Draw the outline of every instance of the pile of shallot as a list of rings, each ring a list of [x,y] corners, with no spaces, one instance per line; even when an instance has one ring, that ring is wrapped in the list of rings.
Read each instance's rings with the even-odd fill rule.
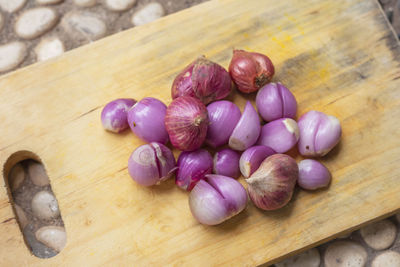
[[[171,91],[172,101],[168,107],[158,99],[147,97],[137,102],[133,99],[117,99],[107,104],[102,111],[101,118],[103,126],[108,131],[119,133],[129,127],[135,135],[149,143],[135,148],[128,161],[128,171],[133,180],[143,186],[155,185],[175,175],[175,182],[178,187],[190,192],[189,204],[192,214],[201,224],[216,225],[241,212],[247,205],[249,195],[254,205],[263,210],[276,210],[286,205],[291,199],[296,183],[303,189],[312,190],[328,186],[331,180],[331,174],[323,164],[314,159],[304,159],[297,164],[293,158],[285,154],[297,144],[298,152],[304,157],[320,157],[326,155],[339,142],[341,135],[341,128],[339,120],[333,116],[312,110],[302,115],[296,123],[297,102],[291,91],[281,83],[270,82],[275,71],[271,60],[263,54],[234,49],[232,59],[229,66],[229,72],[219,65],[202,56],[191,63],[178,74],[173,82]],[[233,87],[244,93],[257,92],[255,104],[257,109],[248,100],[242,113],[235,103],[224,99],[231,93]],[[174,147],[182,151],[176,161],[170,148],[166,146],[169,141]],[[247,184],[247,190],[236,180],[242,174]],[[216,151],[213,157],[204,147],[206,145]]]

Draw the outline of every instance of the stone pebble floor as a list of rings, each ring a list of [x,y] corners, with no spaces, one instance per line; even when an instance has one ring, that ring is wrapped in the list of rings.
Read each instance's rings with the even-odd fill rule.
[[[58,56],[64,52],[126,29],[153,21],[162,16],[176,12],[202,2],[205,0],[174,0],[157,2],[153,0],[0,0],[0,74],[40,61],[46,60]]]
[[[8,72],[20,67],[55,57],[66,51],[80,46],[117,32],[153,21],[160,17],[205,1],[202,0],[176,0],[172,1],[132,0],[0,0],[0,74]],[[27,245],[34,255],[43,258],[55,256],[66,244],[66,235],[62,219],[46,173],[42,165],[32,160],[27,160],[14,165],[9,175],[9,184],[15,204],[14,208]],[[361,229],[294,256],[274,265],[278,267],[288,266],[295,267],[369,266],[376,267],[400,267],[400,212],[394,216],[368,225]],[[397,32],[400,32],[400,1],[388,0],[381,0],[384,11]]]

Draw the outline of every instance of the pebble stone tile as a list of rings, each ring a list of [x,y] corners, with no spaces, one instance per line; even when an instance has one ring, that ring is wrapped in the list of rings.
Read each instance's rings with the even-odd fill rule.
[[[50,184],[49,180],[44,167],[41,163],[30,161],[27,168],[29,177],[33,184],[37,186],[45,186]]]
[[[33,160],[24,160],[13,167],[8,176],[8,183],[12,178],[12,170],[17,170],[22,171],[25,178],[20,189],[12,192],[13,204],[16,218],[24,236],[25,242],[32,254],[40,258],[47,258],[55,256],[66,245],[67,235],[59,210],[57,202],[52,192],[51,186],[43,165]],[[47,182],[38,183],[41,185],[34,184],[33,181],[43,180],[44,176]],[[33,175],[37,175],[43,178],[34,178]]]
[[[80,7],[91,7],[95,5],[96,4],[96,0],[74,0],[74,4]]]
[[[68,50],[128,28],[145,24],[164,16],[207,0],[0,0],[0,75],[13,70],[33,63],[37,61],[43,61],[57,56]],[[276,264],[277,267],[284,266],[326,267],[333,266],[362,266],[362,265],[375,267],[386,266],[400,267],[400,237],[397,230],[400,225],[400,212],[383,224],[387,227],[367,226],[359,231],[344,235],[317,248],[311,249]],[[13,175],[16,179],[9,183],[13,195],[19,196],[14,206],[16,214],[25,235],[25,239],[33,254],[39,257],[45,258],[54,256],[62,247],[62,238],[56,239],[58,243],[51,243],[54,238],[56,231],[44,227],[60,227],[65,234],[62,221],[60,217],[50,220],[34,220],[31,204],[32,197],[40,191],[51,192],[48,178],[42,165],[35,165],[31,162],[24,168],[18,167],[19,172],[26,171],[23,175]],[[393,7],[385,7],[396,0],[380,0],[388,16],[400,11],[400,7],[393,11]],[[25,193],[24,189],[31,192],[29,201],[22,201],[20,196]],[[395,29],[400,28],[400,15],[397,24],[393,22]],[[48,230],[42,230],[39,235],[38,230],[43,228]],[[394,235],[397,240],[392,241]]]
[[[105,36],[107,31],[106,24],[99,18],[95,14],[91,13],[78,13],[72,12],[65,15],[61,23],[62,26],[71,38],[78,38],[87,41],[93,41],[101,38]]]
[[[35,235],[35,228],[33,224],[28,224],[23,230],[24,238],[27,244],[30,248],[34,255],[40,258],[49,258],[55,256],[58,252],[52,249],[41,242],[37,240],[36,236]]]
[[[0,73],[3,72],[8,71],[18,66],[23,61],[27,54],[26,44],[22,43],[23,42],[14,41],[0,46]]]
[[[37,240],[45,245],[50,248],[58,252],[62,250],[66,243],[66,233],[64,227],[54,226],[44,226],[36,231],[35,236]]]
[[[400,267],[400,255],[398,252],[392,251],[385,251],[374,258],[372,262],[371,267]]]
[[[25,11],[17,20],[15,26],[15,31],[20,38],[27,39],[32,39],[37,37],[43,34],[52,28],[56,23],[58,19],[58,15],[53,9],[45,7],[40,7]]]
[[[125,11],[129,9],[135,4],[136,0],[105,0],[106,7],[111,10],[114,11]]]
[[[132,19],[131,21],[133,25],[138,26],[146,24],[156,20],[157,19],[163,16],[165,13],[164,9],[162,5],[156,2],[155,2],[148,4],[133,14]]]
[[[24,181],[25,177],[25,173],[22,165],[18,163],[15,165],[14,165],[9,174],[9,183],[11,191],[14,192],[14,191],[18,190]]]
[[[69,50],[99,39],[111,34],[136,26],[142,25],[153,21],[169,13],[175,12],[208,0],[0,0],[0,75],[38,61],[44,61],[57,56]]]
[[[19,10],[26,4],[27,0],[0,0],[0,9],[1,9],[6,12],[11,13],[15,12]]]
[[[50,38],[42,39],[41,41],[35,48],[35,52],[37,56],[37,60],[40,61],[44,61],[58,56],[62,54],[65,50],[63,42],[58,38],[56,37],[48,37]],[[47,181],[42,181],[48,183],[48,178]],[[35,177],[37,176],[32,176]]]
[[[324,261],[326,267],[344,267],[348,266],[357,267],[361,267],[365,266],[367,259],[368,254],[365,248],[359,244],[354,242],[348,241],[337,241],[329,245],[325,252]]]
[[[381,250],[386,249],[392,245],[395,240],[397,234],[397,230],[395,224],[389,220],[383,220],[366,226],[360,230],[360,233],[365,242],[372,248],[376,250]]]
[[[58,204],[56,199],[53,194],[47,191],[40,191],[33,197],[31,206],[33,214],[34,215],[38,218],[44,220],[50,220],[60,215]]]

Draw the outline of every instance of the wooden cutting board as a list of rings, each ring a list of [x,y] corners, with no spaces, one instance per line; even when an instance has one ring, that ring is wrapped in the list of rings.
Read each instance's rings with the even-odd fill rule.
[[[25,245],[8,197],[5,180],[1,179],[0,198],[0,266],[12,266],[253,266],[264,263],[272,263],[284,257],[319,244],[371,221],[391,214],[400,208],[400,48],[376,0],[298,1],[253,0],[249,1],[215,0],[161,19],[153,23],[123,32],[69,52],[57,59],[27,67],[0,77],[0,163],[6,176],[12,163],[27,157],[40,158],[45,165],[61,210],[67,233],[67,244],[60,254],[50,259],[39,259],[32,255]],[[292,201],[285,208],[272,212],[264,212],[249,204],[244,212],[219,226],[203,226],[193,219],[188,206],[188,194],[178,189],[172,180],[151,188],[143,188],[132,181],[127,172],[127,160],[131,152],[143,142],[128,131],[120,135],[105,132],[100,123],[100,110],[110,100],[121,97],[141,98],[150,95],[170,104],[170,86],[177,72],[202,53],[227,68],[234,47],[267,53],[276,65],[275,80],[283,82],[294,92],[299,104],[298,114],[314,109],[337,116],[343,124],[342,142],[322,160],[333,173],[333,181],[329,189],[313,192],[297,190]],[[246,98],[254,100],[254,96],[235,94],[232,98],[242,109]]]

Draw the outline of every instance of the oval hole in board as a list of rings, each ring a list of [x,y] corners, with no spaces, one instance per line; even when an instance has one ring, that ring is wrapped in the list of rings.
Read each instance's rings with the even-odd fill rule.
[[[33,255],[42,258],[50,258],[56,255],[62,250],[66,243],[66,232],[56,197],[53,192],[45,168],[40,159],[36,154],[28,151],[20,151],[11,155],[6,162],[3,169],[3,173],[10,201],[13,207],[14,214],[24,238],[25,243]]]

